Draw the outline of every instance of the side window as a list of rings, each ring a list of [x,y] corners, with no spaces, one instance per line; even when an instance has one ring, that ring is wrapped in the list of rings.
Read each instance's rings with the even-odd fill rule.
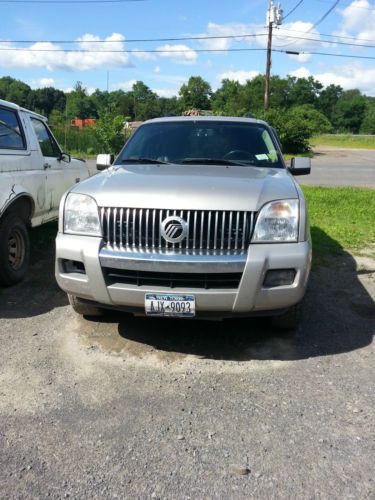
[[[31,122],[38,140],[43,156],[50,157],[60,157],[61,152],[59,147],[56,142],[50,134],[47,128],[44,123],[40,120],[31,117]]]
[[[26,144],[21,127],[16,111],[0,108],[0,149],[13,149],[22,150],[26,149]]]

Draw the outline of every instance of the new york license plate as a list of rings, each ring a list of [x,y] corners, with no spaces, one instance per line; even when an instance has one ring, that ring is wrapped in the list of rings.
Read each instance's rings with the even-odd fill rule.
[[[149,293],[145,295],[145,309],[146,315],[155,316],[182,317],[195,317],[195,297],[191,295],[157,294]]]

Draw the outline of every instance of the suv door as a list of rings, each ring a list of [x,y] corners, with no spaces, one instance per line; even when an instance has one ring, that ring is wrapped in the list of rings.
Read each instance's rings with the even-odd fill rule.
[[[41,120],[34,117],[29,117],[37,138],[43,159],[43,167],[46,173],[46,204],[51,212],[51,218],[56,216],[56,211],[58,208],[61,197],[65,191],[64,174],[64,169],[61,160],[61,151],[56,141],[53,137],[45,123]]]

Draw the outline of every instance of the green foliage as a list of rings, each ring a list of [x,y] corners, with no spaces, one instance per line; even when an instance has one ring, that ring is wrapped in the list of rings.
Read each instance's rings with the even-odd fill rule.
[[[211,85],[199,76],[191,76],[187,84],[183,84],[180,89],[179,94],[182,101],[183,107],[185,110],[193,108],[207,110],[211,109],[211,104],[210,100],[212,93]]]
[[[338,132],[375,134],[375,99],[362,95],[358,89],[344,91],[340,86],[330,85],[325,88],[314,78],[299,78],[289,75],[285,79],[273,74],[270,80],[270,100],[271,110],[265,115],[263,111],[264,88],[265,80],[264,75],[258,75],[242,83],[227,79],[223,80],[220,86],[214,93],[208,82],[198,76],[191,77],[187,83],[181,86],[178,97],[160,97],[141,81],[137,81],[130,91],[117,90],[112,92],[97,89],[90,96],[81,82],[77,82],[73,91],[66,93],[51,87],[33,90],[26,84],[8,76],[0,78],[0,99],[8,100],[47,116],[56,134],[63,138],[70,150],[96,153],[108,148],[116,152],[124,138],[119,131],[119,121],[140,121],[166,115],[181,115],[183,111],[194,108],[212,110],[214,115],[247,117],[251,114],[267,120],[278,130],[286,152],[291,153],[300,153],[308,150],[310,134],[322,134],[333,131]],[[81,119],[101,117],[95,133],[91,129],[75,130],[70,129],[70,120],[77,117]]]
[[[98,143],[98,145],[101,149],[100,153],[109,153],[118,154],[125,142],[124,125],[124,118],[118,115],[113,116],[108,113],[101,115],[97,123],[92,129],[92,131]]]
[[[338,101],[332,114],[332,123],[336,130],[345,132],[358,133],[365,115],[367,104],[366,98],[361,94],[359,90],[355,89],[344,92]]]
[[[65,127],[67,128],[61,127],[53,128],[53,133],[63,150],[67,152],[73,152],[83,154],[98,154],[102,152],[101,147],[96,138],[92,130],[88,127],[86,127],[81,130],[75,128]]]
[[[361,127],[361,133],[366,134],[375,134],[375,104],[367,105],[367,109],[362,122]]]
[[[305,121],[311,132],[311,134],[321,134],[328,133],[332,131],[332,126],[331,124],[324,114],[315,109],[312,105],[307,104],[292,108],[291,112],[291,116],[294,116]]]
[[[292,111],[287,111],[271,109],[265,113],[264,111],[257,114],[257,118],[267,121],[276,130],[282,144],[284,152],[293,153],[303,153],[309,150],[309,139],[312,134],[309,124],[300,116]]]

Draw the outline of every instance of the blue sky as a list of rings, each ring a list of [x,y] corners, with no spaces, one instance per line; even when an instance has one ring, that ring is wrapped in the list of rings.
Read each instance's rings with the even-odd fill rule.
[[[59,4],[45,3],[0,3],[1,15],[1,36],[0,49],[0,76],[9,75],[27,82],[34,88],[51,85],[68,91],[79,80],[90,91],[96,88],[106,89],[109,74],[109,89],[130,89],[134,81],[141,80],[160,95],[167,96],[175,95],[182,84],[192,75],[200,75],[216,89],[224,77],[244,82],[265,70],[265,51],[227,52],[232,48],[265,48],[265,14],[269,0],[143,0],[118,3],[74,3]],[[334,4],[336,0],[304,0],[275,33],[272,46],[291,51],[314,51],[361,56],[375,56],[375,48],[358,46],[362,44],[375,45],[375,0],[340,0],[336,8],[317,27],[313,26]],[[280,75],[315,76],[325,85],[335,83],[347,88],[357,87],[369,95],[375,95],[375,60],[355,59],[302,54],[296,56],[274,52],[273,57],[272,73]],[[173,38],[204,35],[215,36],[236,35],[237,39],[224,39],[147,42],[127,42],[132,39]],[[39,49],[124,50],[139,50],[135,53],[111,52],[84,53],[80,52],[30,52],[7,50],[19,47]],[[298,4],[298,0],[284,0],[282,6],[285,15]],[[225,50],[219,53],[196,51],[208,48]],[[75,44],[50,43],[50,41],[75,40]],[[164,51],[158,54],[141,52],[146,49]],[[39,41],[44,43],[15,43],[19,40]],[[354,46],[338,45],[338,41],[350,43]],[[257,35],[250,38],[240,38],[245,34]],[[300,36],[314,40],[295,40]]]

